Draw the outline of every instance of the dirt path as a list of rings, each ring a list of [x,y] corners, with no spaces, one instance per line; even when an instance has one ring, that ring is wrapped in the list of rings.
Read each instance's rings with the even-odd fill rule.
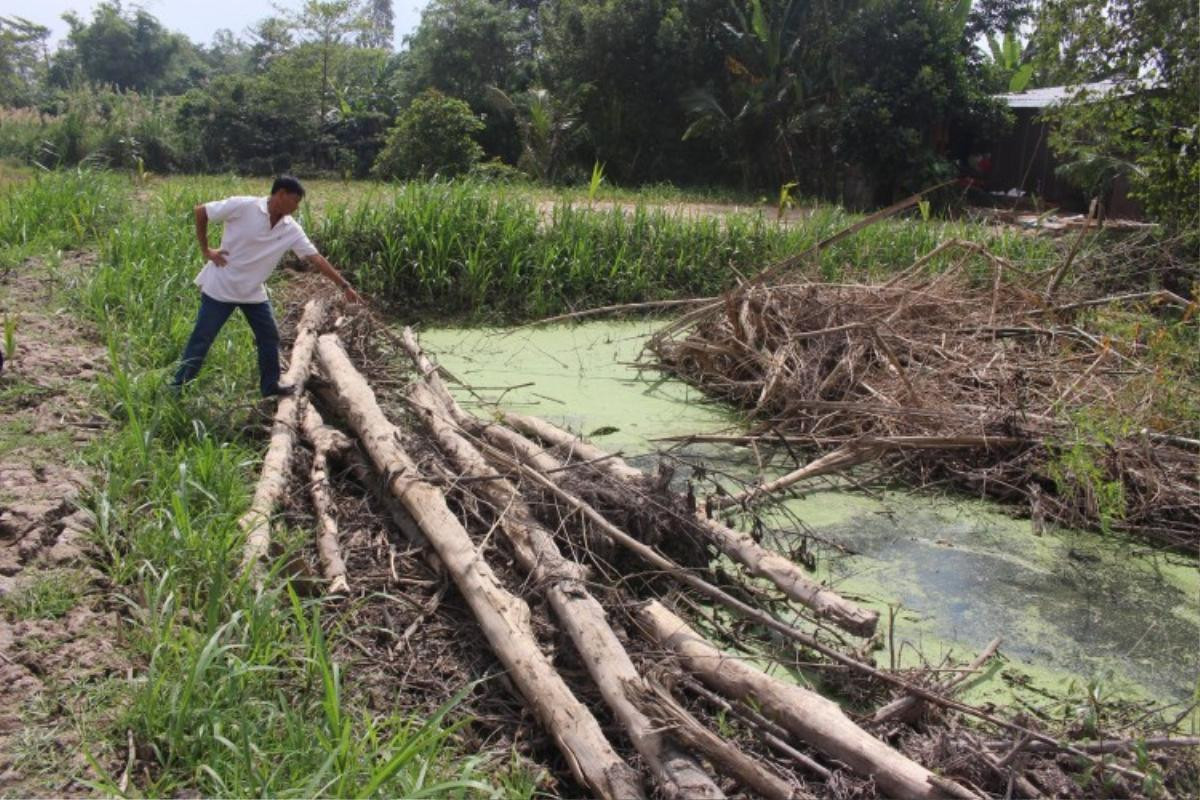
[[[0,381],[0,796],[69,796],[94,793],[81,781],[95,778],[82,751],[84,745],[102,765],[114,760],[96,736],[104,721],[112,719],[127,671],[116,645],[118,619],[101,573],[95,568],[89,534],[94,522],[77,504],[91,477],[79,461],[78,453],[99,431],[104,421],[92,412],[95,382],[108,358],[94,332],[74,319],[59,296],[62,282],[91,267],[92,256],[76,253],[55,266],[34,259],[0,276],[0,343],[7,355]]]
[[[802,222],[812,214],[812,208],[799,207],[788,209],[780,216],[776,208],[763,205],[743,205],[719,203],[674,202],[664,203],[641,203],[598,200],[593,202],[577,201],[571,203],[572,208],[579,210],[589,210],[599,213],[609,213],[615,208],[619,208],[624,215],[632,217],[639,207],[652,211],[660,211],[670,216],[685,220],[712,218],[720,219],[739,214],[758,214],[768,221],[779,221],[788,226]],[[558,200],[544,200],[537,203],[537,211],[543,223],[551,221],[556,207],[564,204]]]

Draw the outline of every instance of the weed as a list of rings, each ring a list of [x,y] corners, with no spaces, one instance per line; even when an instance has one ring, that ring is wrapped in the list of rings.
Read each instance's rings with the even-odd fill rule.
[[[0,605],[11,618],[18,620],[59,618],[75,607],[85,590],[85,584],[80,574],[73,570],[42,570],[24,572],[25,581],[17,590],[0,599]]]
[[[604,165],[597,160],[593,166],[587,192],[589,202],[593,202],[596,198],[600,187],[604,180]]]

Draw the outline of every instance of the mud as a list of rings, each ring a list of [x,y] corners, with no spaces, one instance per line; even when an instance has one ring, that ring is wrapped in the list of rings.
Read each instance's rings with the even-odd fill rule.
[[[107,707],[105,687],[124,678],[127,669],[117,647],[118,623],[102,575],[94,567],[90,537],[92,519],[79,505],[91,477],[78,455],[105,425],[94,406],[94,386],[108,358],[94,331],[77,320],[63,299],[64,289],[87,273],[95,259],[91,253],[76,253],[52,261],[30,260],[0,276],[0,319],[8,333],[0,341],[7,357],[0,379],[0,796],[72,796],[95,793],[83,783],[97,778],[84,754],[85,748],[104,765],[114,758],[95,737],[96,722],[112,718],[116,710]]]

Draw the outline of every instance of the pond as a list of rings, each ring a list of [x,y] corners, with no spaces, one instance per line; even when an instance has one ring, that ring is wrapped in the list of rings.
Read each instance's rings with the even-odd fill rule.
[[[1196,693],[1200,671],[1200,573],[1196,561],[1161,553],[1127,539],[1090,532],[1052,529],[1036,536],[1028,520],[1012,517],[994,503],[921,492],[893,491],[868,494],[850,487],[811,490],[763,514],[769,544],[787,553],[806,537],[818,550],[817,578],[880,611],[886,647],[876,660],[887,665],[894,645],[898,663],[938,662],[950,652],[958,662],[969,660],[994,637],[1001,637],[1003,659],[965,693],[966,699],[1004,701],[1032,687],[1060,692],[1090,685],[1104,695],[1184,703]],[[522,329],[512,332],[490,329],[436,329],[422,332],[423,346],[474,393],[455,388],[462,404],[478,408],[498,401],[503,408],[540,416],[591,438],[596,444],[646,467],[670,443],[654,440],[676,435],[735,431],[738,418],[691,387],[635,365],[642,346],[658,322],[624,321]],[[790,462],[778,459],[762,465],[742,451],[708,445],[674,449],[673,458],[715,465],[744,482],[788,468]]]

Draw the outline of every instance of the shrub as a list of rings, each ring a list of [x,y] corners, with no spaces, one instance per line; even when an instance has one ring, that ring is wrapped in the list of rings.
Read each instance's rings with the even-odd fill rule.
[[[387,143],[375,162],[373,172],[381,178],[413,178],[437,175],[452,177],[466,173],[483,155],[482,147],[472,138],[485,127],[464,101],[430,90],[420,95],[398,118],[388,135]]]

